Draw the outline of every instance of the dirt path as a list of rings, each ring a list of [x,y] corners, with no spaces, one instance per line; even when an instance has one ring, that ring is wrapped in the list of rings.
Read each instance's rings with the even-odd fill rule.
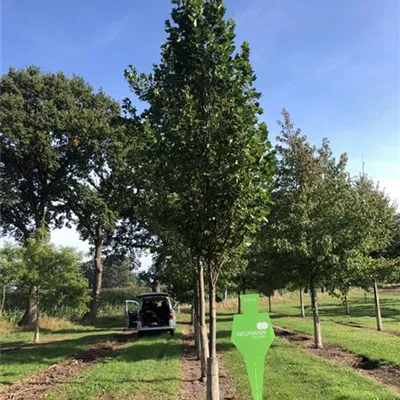
[[[47,394],[54,391],[59,386],[65,383],[75,376],[79,375],[82,371],[107,358],[115,355],[117,350],[134,336],[126,334],[122,334],[111,341],[104,341],[91,345],[83,351],[52,366],[0,390],[0,398],[3,400],[36,400],[41,399]]]
[[[182,400],[206,400],[206,384],[199,381],[199,379],[201,372],[201,364],[199,359],[198,361],[197,352],[194,343],[194,336],[193,329],[190,324],[187,323],[182,325],[182,331],[183,337],[182,341],[181,362],[181,374],[183,383],[179,399]],[[219,358],[220,382],[220,400],[239,400],[235,388],[232,378],[226,373],[226,368],[220,356]]]
[[[377,329],[371,326],[364,325],[353,322],[341,322],[335,321],[335,323],[341,325],[345,326],[352,327],[369,330],[378,332],[377,331]],[[400,331],[393,330],[391,329],[383,329],[382,333],[398,336],[400,337]]]
[[[302,349],[310,353],[337,363],[351,367],[360,373],[367,376],[377,382],[384,385],[389,389],[400,396],[400,368],[393,365],[385,364],[380,363],[378,360],[374,360],[364,357],[343,349],[336,344],[325,343],[323,349],[318,349],[314,348],[314,342],[313,338],[307,335],[275,326],[274,329],[277,336],[282,337],[290,342],[296,343]]]
[[[190,324],[184,323],[182,326],[182,335],[181,358],[181,376],[183,382],[179,399],[182,400],[204,400],[206,396],[206,388],[205,383],[200,382],[199,379],[201,372],[201,363],[197,356],[197,352],[194,343],[194,338],[193,329]]]

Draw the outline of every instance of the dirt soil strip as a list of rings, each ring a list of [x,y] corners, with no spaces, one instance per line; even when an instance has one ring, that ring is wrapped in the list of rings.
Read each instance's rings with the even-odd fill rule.
[[[182,337],[181,356],[181,374],[183,383],[180,395],[179,400],[206,400],[206,383],[200,382],[201,368],[201,363],[198,357],[194,342],[194,334],[192,326],[189,324],[183,324],[182,329],[183,339]],[[226,373],[226,369],[221,358],[219,356],[220,394],[221,400],[240,400],[236,393],[234,383],[230,376]]]
[[[54,391],[58,387],[78,375],[84,370],[90,367],[108,357],[115,356],[117,350],[134,337],[132,334],[123,334],[113,337],[114,340],[104,341],[91,345],[86,349],[73,356],[53,365],[46,369],[42,370],[37,373],[0,390],[0,399],[5,400],[36,400],[41,399],[47,394]]]
[[[367,376],[377,382],[384,385],[398,395],[400,395],[400,368],[396,366],[382,363],[378,360],[371,359],[364,357],[343,349],[335,344],[325,343],[323,349],[315,349],[313,338],[307,335],[275,326],[274,328],[276,335],[284,338],[290,342],[294,342],[302,349],[310,353],[337,363],[351,367],[360,373]]]
[[[377,331],[377,329],[371,326],[362,325],[354,322],[335,322],[335,323],[340,325],[352,327],[369,330],[378,332]],[[397,336],[399,336],[400,338],[400,331],[398,331],[390,329],[384,329],[384,330],[380,332],[384,333]]]
[[[201,363],[197,356],[197,352],[194,343],[194,336],[193,329],[190,324],[186,323],[182,325],[181,365],[181,375],[183,383],[182,384],[179,400],[204,400],[206,397],[206,385],[199,380],[201,373]]]

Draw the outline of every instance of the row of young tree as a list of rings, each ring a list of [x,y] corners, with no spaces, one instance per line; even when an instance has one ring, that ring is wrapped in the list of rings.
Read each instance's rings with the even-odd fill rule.
[[[132,65],[125,72],[125,77],[134,94],[145,104],[144,112],[138,113],[130,99],[124,99],[122,106],[101,91],[96,93],[81,77],[68,78],[62,73],[43,73],[36,67],[10,71],[1,79],[0,90],[2,234],[15,237],[27,250],[34,237],[37,249],[49,244],[43,232],[74,223],[83,238],[89,240],[93,248],[94,279],[87,321],[92,322],[96,317],[103,276],[103,257],[111,253],[119,256],[147,248],[155,254],[155,276],[172,286],[176,295],[193,302],[195,337],[201,363],[201,379],[207,381],[207,399],[219,399],[219,381],[216,336],[216,294],[218,286],[235,285],[240,291],[250,287],[270,296],[275,289],[291,286],[310,288],[314,314],[316,346],[321,347],[316,288],[322,285],[345,292],[355,283],[368,287],[387,278],[395,270],[397,249],[391,249],[398,217],[387,196],[365,176],[354,179],[346,172],[346,155],[334,159],[327,139],[316,149],[291,124],[288,112],[284,111],[278,147],[272,149],[266,125],[261,120],[260,93],[253,87],[256,77],[251,67],[249,45],[245,43],[235,51],[235,23],[226,17],[222,0],[173,0],[171,19],[165,22],[167,38],[161,49],[161,59],[150,74],[139,74]],[[45,276],[31,281],[26,289],[27,308],[21,324],[38,326],[38,294],[46,287]],[[209,329],[206,325],[206,292],[208,296]]]

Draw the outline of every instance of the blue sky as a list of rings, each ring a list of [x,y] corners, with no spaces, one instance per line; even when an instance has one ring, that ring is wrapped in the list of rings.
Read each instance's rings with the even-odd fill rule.
[[[399,0],[341,0],[331,1],[309,0],[226,0],[227,14],[237,22],[237,44],[245,40],[250,42],[252,63],[258,78],[256,86],[263,95],[262,102],[265,112],[262,118],[268,125],[272,139],[278,134],[277,120],[283,107],[290,110],[293,120],[314,143],[319,144],[323,137],[328,137],[336,154],[346,151],[350,157],[348,170],[355,174],[361,172],[361,155],[363,150],[366,172],[385,187],[389,194],[400,202],[400,99]],[[165,40],[164,22],[169,16],[172,4],[167,0],[129,1],[81,0],[3,0],[1,14],[2,73],[6,73],[10,66],[21,68],[33,64],[40,66],[43,71],[63,71],[69,75],[74,73],[82,76],[96,88],[101,88],[118,100],[131,95],[122,73],[129,64],[134,64],[140,72],[149,72],[152,63],[159,61],[160,46]],[[77,235],[68,229],[53,233],[53,240],[60,244],[72,244],[86,250],[87,245],[79,242]]]

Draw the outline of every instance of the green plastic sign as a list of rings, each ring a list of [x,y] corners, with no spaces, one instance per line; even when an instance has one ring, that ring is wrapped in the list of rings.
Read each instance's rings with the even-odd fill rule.
[[[232,328],[231,340],[244,358],[254,400],[262,400],[263,388],[264,364],[265,356],[275,337],[272,325],[268,313],[259,313],[259,307],[260,297],[258,294],[240,295],[243,314],[235,315]]]

